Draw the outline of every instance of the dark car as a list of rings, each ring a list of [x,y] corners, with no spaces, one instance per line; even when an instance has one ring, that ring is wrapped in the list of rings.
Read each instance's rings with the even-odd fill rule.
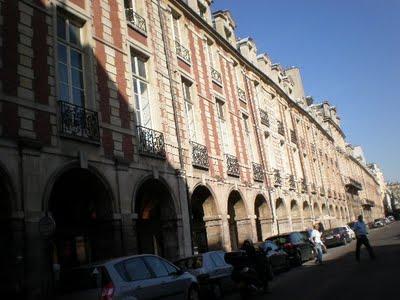
[[[271,266],[273,273],[275,274],[280,271],[285,270],[289,270],[290,268],[290,262],[289,255],[273,241],[269,240],[265,241],[257,244],[256,245],[259,249],[265,253]]]
[[[337,227],[339,228],[335,228],[327,230],[323,233],[321,238],[326,246],[329,247],[340,245],[345,245],[350,242],[352,241],[352,239],[349,235],[345,227]]]
[[[300,265],[304,262],[314,258],[314,252],[313,248],[308,241],[305,241],[302,235],[298,232],[294,232],[275,236],[270,237],[266,240],[274,241],[277,245],[288,253],[291,263],[295,265]]]
[[[188,272],[195,276],[199,282],[201,293],[204,298],[208,298],[207,295],[217,299],[222,297],[223,293],[228,291],[232,288],[233,284],[231,280],[232,266],[226,263],[224,258],[225,252],[221,251],[212,251],[181,259],[174,263],[183,270]]]

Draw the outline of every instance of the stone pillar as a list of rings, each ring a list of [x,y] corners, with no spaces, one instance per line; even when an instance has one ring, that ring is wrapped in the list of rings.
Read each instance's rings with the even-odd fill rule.
[[[121,223],[123,251],[124,255],[131,255],[136,254],[138,253],[138,249],[136,231],[136,224],[137,214],[124,213],[126,214],[121,214]]]
[[[220,250],[224,248],[223,245],[223,223],[221,217],[222,216],[212,216],[208,217],[204,217],[205,227],[206,227],[207,239],[208,250],[210,251],[215,250]]]
[[[246,218],[235,218],[236,224],[237,224],[238,236],[239,248],[243,243],[246,239],[248,239],[253,240],[253,236],[252,223],[250,218],[248,217],[244,217]]]
[[[230,240],[230,239],[229,220],[230,216],[226,214],[225,214],[221,216],[222,228],[222,241],[223,249],[228,252],[232,250],[232,246]]]
[[[259,218],[260,224],[261,224],[262,238],[263,241],[270,236],[274,235],[273,234],[273,220],[272,218],[268,218],[262,217],[264,218]]]

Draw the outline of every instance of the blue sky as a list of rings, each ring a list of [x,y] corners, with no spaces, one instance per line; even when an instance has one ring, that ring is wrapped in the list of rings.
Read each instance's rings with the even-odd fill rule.
[[[238,37],[250,36],[254,38],[259,52],[267,52],[274,62],[281,63],[284,67],[297,66],[301,69],[303,81],[307,95],[311,95],[318,101],[327,99],[337,107],[348,142],[354,145],[362,145],[368,161],[378,163],[384,171],[386,180],[400,180],[400,99],[399,95],[400,83],[400,0],[281,0],[277,1],[261,0],[214,0],[213,9],[230,9],[237,26],[236,33]]]

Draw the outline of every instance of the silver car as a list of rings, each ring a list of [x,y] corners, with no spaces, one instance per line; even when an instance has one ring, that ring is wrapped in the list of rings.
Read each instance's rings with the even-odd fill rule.
[[[183,271],[171,263],[164,259],[154,255],[139,255],[115,259],[100,263],[77,268],[61,274],[58,290],[59,296],[55,299],[66,300],[64,299],[85,300],[130,300],[163,299],[191,299],[195,300],[199,299],[199,289],[197,281],[195,277],[189,273]]]

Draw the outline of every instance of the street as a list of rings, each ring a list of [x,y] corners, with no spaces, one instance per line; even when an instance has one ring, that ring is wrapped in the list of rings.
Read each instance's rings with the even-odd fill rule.
[[[386,299],[399,299],[393,296],[398,292],[398,277],[400,269],[400,222],[396,222],[382,228],[370,230],[369,239],[378,258],[372,262],[363,246],[361,253],[361,262],[357,263],[355,259],[355,240],[348,245],[328,249],[328,254],[324,255],[324,264],[320,266],[315,265],[313,261],[307,262],[302,266],[276,276],[271,285],[271,293],[257,299],[294,299],[298,300],[329,299]],[[233,296],[228,299],[238,299],[238,296]]]

